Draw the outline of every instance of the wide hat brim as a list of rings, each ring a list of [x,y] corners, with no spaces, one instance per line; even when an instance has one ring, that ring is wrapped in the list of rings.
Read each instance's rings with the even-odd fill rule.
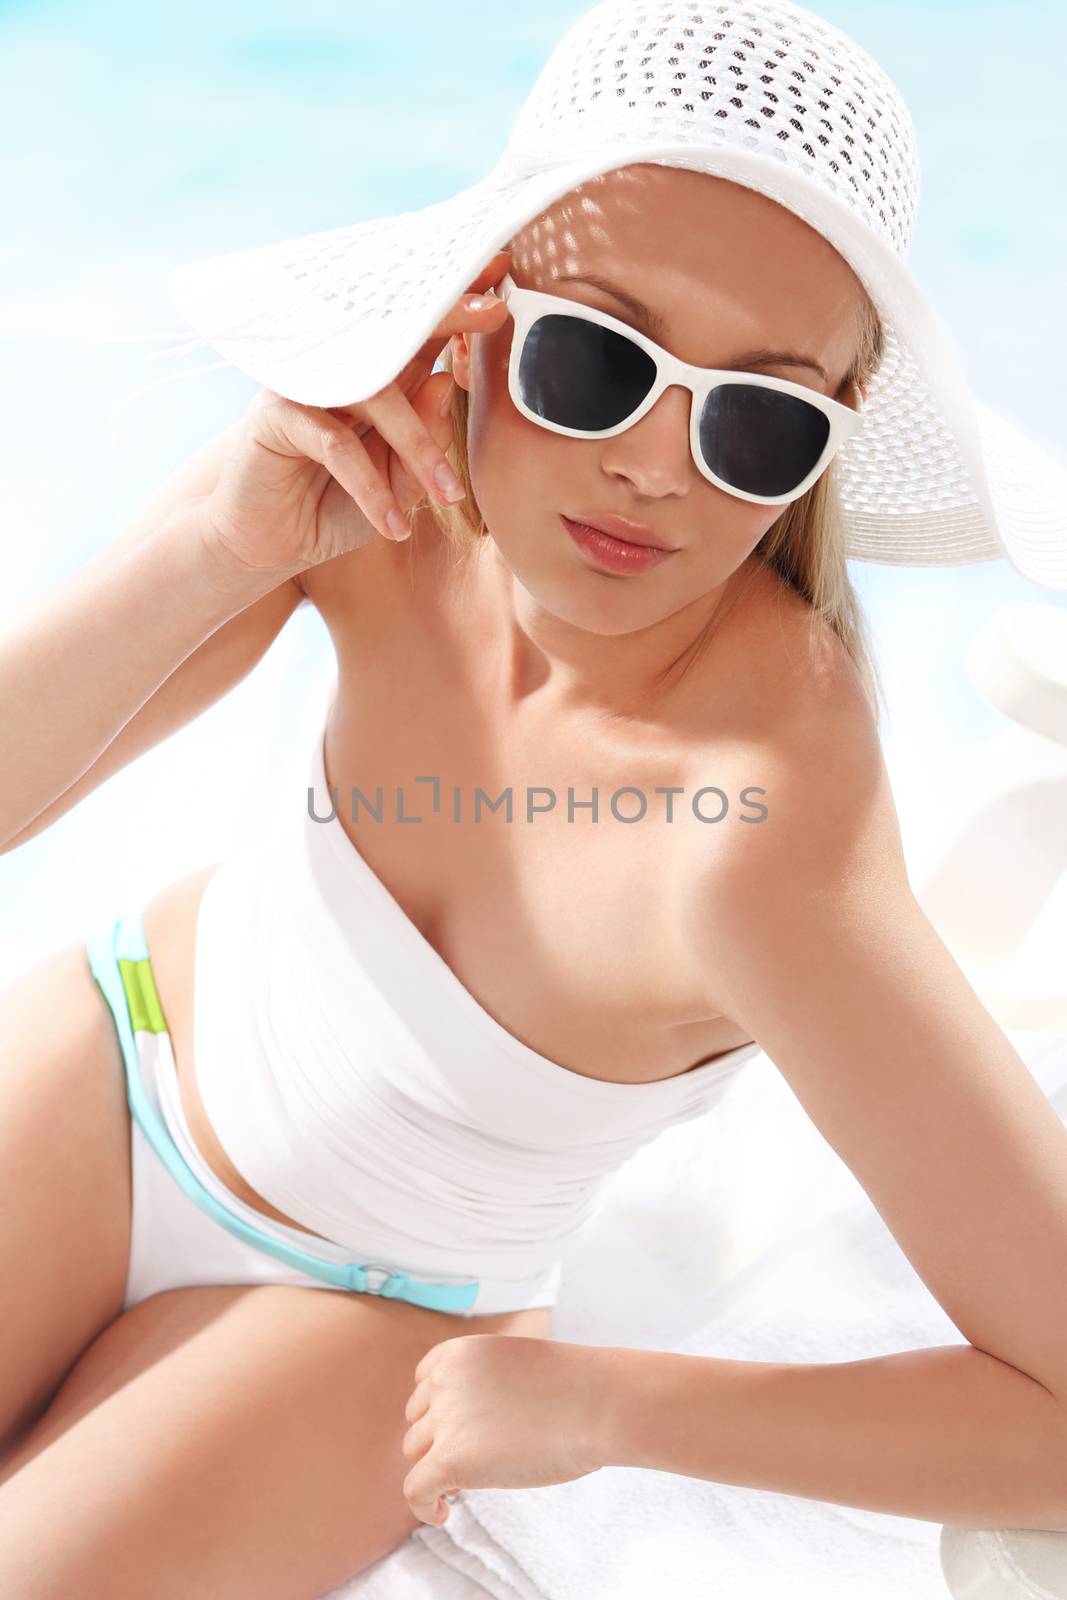
[[[171,299],[200,338],[257,383],[301,404],[330,407],[360,403],[394,380],[489,261],[516,233],[574,187],[614,168],[645,161],[708,172],[753,188],[788,208],[828,239],[855,272],[881,314],[886,334],[885,360],[869,387],[862,429],[842,447],[832,465],[845,519],[848,557],[898,565],[953,566],[1005,556],[1023,576],[1046,587],[1067,588],[1067,469],[972,395],[958,349],[899,255],[843,201],[814,187],[795,168],[757,151],[666,143],[615,145],[530,173],[503,159],[479,182],[427,207],[180,265],[166,279]]]

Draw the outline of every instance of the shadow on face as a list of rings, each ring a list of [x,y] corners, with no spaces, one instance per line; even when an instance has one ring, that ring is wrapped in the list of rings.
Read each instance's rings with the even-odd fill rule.
[[[746,369],[809,386],[848,405],[857,397],[843,381],[857,350],[863,291],[852,269],[827,240],[797,216],[758,192],[707,173],[641,163],[599,175],[561,197],[509,241],[510,272],[516,283],[600,309],[647,335],[680,359],[701,366],[732,366],[744,356]],[[697,469],[689,448],[690,393],[673,385],[637,424],[613,438],[587,441],[554,434],[517,412],[506,385],[513,327],[510,316],[493,333],[455,336],[453,374],[469,392],[467,445],[472,485],[498,552],[531,598],[558,618],[604,634],[625,633],[664,619],[716,592],[746,561],[781,509],[743,501],[710,484]],[[679,552],[637,579],[593,570],[560,527],[560,512],[612,512],[649,525]],[[606,289],[578,278],[600,278],[643,304],[651,318]],[[804,357],[813,365],[748,360],[756,351]]]

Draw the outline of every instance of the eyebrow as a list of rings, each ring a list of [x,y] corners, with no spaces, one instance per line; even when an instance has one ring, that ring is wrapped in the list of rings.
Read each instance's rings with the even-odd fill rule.
[[[557,282],[583,283],[613,297],[628,309],[633,319],[644,327],[660,342],[664,342],[667,329],[665,320],[638,298],[597,275],[589,274],[571,274],[558,277]],[[829,384],[829,378],[822,366],[812,358],[792,352],[761,348],[746,352],[725,366],[722,370],[747,370],[754,367],[779,366],[783,365],[806,368],[818,374],[824,383]]]

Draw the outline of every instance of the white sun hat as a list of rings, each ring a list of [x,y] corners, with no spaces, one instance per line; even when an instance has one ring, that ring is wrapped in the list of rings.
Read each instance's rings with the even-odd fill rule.
[[[169,293],[196,336],[154,356],[183,356],[206,345],[265,388],[302,403],[325,407],[358,404],[394,380],[493,256],[521,229],[579,183],[630,163],[658,163],[717,175],[767,195],[822,234],[854,270],[880,313],[887,337],[884,361],[869,387],[861,426],[832,462],[845,519],[848,557],[897,565],[954,566],[1006,556],[1020,574],[1046,587],[1067,588],[1067,470],[1004,418],[975,399],[954,343],[905,264],[920,192],[916,133],[900,93],[880,66],[846,33],[787,0],[605,0],[585,13],[557,43],[519,114],[503,153],[486,177],[451,197],[425,207],[184,264],[167,277]]]

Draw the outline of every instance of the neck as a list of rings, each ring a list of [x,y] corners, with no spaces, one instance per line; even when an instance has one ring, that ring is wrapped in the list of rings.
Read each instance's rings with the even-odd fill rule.
[[[685,668],[744,568],[669,616],[639,629],[613,634],[596,632],[568,621],[539,604],[515,577],[490,536],[477,555],[494,602],[490,609],[494,620],[491,643],[498,665],[494,678],[504,705],[516,710],[524,706],[594,713],[627,721],[656,718],[685,674]]]

